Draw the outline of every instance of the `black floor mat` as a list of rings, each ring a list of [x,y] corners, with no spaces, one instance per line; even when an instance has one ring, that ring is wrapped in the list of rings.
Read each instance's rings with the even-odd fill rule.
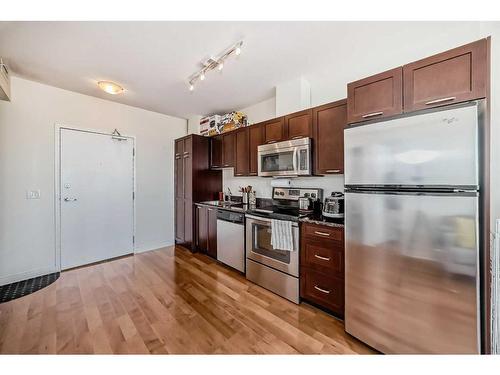
[[[61,273],[57,272],[38,277],[6,285],[0,286],[0,303],[8,302],[9,301],[30,294],[39,290],[51,284],[59,278],[60,274]]]

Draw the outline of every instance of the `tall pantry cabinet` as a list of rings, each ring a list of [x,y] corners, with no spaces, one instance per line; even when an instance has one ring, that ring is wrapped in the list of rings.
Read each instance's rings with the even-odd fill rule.
[[[192,134],[175,140],[174,172],[175,208],[175,243],[189,248],[194,249],[193,235],[194,231],[194,203],[216,199],[218,192],[222,190],[222,172],[219,170],[210,170],[209,160],[210,150],[210,138]]]

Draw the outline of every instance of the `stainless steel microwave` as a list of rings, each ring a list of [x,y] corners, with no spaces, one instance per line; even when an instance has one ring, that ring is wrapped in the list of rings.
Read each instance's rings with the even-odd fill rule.
[[[298,139],[268,144],[258,146],[258,176],[269,177],[267,176],[288,177],[294,177],[298,176],[311,175],[311,138],[302,138]]]

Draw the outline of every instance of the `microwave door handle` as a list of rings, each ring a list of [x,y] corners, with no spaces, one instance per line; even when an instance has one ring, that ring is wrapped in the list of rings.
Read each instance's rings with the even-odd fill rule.
[[[293,152],[293,169],[295,174],[298,174],[298,164],[297,160],[298,154],[298,148],[296,147]]]

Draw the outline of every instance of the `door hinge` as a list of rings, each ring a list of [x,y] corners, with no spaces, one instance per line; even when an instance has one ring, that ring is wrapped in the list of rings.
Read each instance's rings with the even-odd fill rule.
[[[133,200],[135,200],[135,192],[133,192],[132,195]]]
[[[133,244],[135,244],[135,234],[133,237]]]
[[[135,156],[135,146],[133,149],[133,156]]]

